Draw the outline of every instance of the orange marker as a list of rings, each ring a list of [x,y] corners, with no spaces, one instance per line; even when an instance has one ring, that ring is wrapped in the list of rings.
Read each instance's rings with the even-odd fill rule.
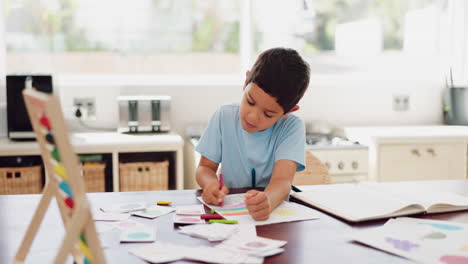
[[[169,205],[173,202],[168,201],[157,201],[157,205]]]

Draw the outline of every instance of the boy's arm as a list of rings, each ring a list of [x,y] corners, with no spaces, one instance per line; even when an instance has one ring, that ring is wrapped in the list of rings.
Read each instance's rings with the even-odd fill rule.
[[[286,160],[278,160],[275,164],[270,182],[267,186],[264,192],[261,192],[254,190],[247,192],[246,197],[246,205],[249,212],[255,220],[266,220],[274,209],[285,200],[291,189],[292,181],[296,171],[297,165],[296,161]]]
[[[196,178],[197,182],[203,190],[208,184],[209,184],[214,181],[218,181],[216,174],[219,164],[212,161],[208,159],[202,155],[198,166],[196,172]]]
[[[202,197],[206,203],[211,204],[219,205],[223,200],[225,195],[229,192],[226,186],[227,185],[223,185],[221,191],[219,187],[220,185],[216,174],[219,164],[212,161],[203,156],[202,156],[200,160],[199,165],[196,171],[196,177],[197,183],[203,188]]]

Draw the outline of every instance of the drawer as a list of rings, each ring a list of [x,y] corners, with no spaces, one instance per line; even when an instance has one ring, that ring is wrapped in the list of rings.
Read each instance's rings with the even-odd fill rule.
[[[456,179],[465,178],[466,170],[466,146],[463,142],[441,143],[431,143],[426,143],[409,144],[393,145],[381,145],[378,151],[379,155],[379,166],[378,181],[398,181],[417,180]]]

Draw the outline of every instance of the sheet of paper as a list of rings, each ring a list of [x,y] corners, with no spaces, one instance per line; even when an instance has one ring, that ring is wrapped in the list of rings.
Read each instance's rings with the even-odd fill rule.
[[[229,239],[224,241],[216,247],[251,255],[262,257],[270,256],[285,251],[281,247],[285,246],[288,241],[270,239],[256,236],[257,237],[237,237]]]
[[[134,220],[128,219],[130,220],[126,220],[117,222],[112,222],[111,225],[116,228],[120,230],[123,230],[131,228],[138,227],[144,225],[143,223]]]
[[[120,241],[123,242],[153,242],[155,241],[155,237],[156,229],[154,226],[144,225],[139,225],[139,226],[128,228],[122,231],[120,237]]]
[[[146,208],[145,203],[141,202],[127,202],[123,203],[120,203],[112,204],[108,206],[101,207],[101,208],[104,212],[113,213],[123,213],[135,211],[142,210]]]
[[[93,214],[93,219],[96,221],[120,221],[127,220],[130,216],[130,214],[128,213],[112,213],[104,212],[96,210],[97,211],[93,211],[92,216]]]
[[[206,239],[210,241],[220,241],[224,240],[228,238],[239,231],[239,227],[236,225],[231,225],[216,223],[212,223],[214,224],[198,225],[182,226],[178,232],[196,237],[197,237]]]
[[[165,263],[184,259],[210,263],[237,264],[245,263],[252,264],[259,264],[263,263],[263,258],[253,256],[219,248],[204,246],[195,247],[179,246],[172,244],[159,242],[141,247],[129,249],[129,252],[151,263]]]
[[[201,219],[202,218],[198,215],[179,215],[175,214],[173,219],[174,221],[174,223],[183,224],[204,224],[206,223],[205,220]]]
[[[195,205],[189,205],[177,206],[176,209],[176,214],[181,215],[201,215],[206,213],[202,204],[197,204]]]
[[[431,220],[403,217],[405,218],[390,219],[384,226],[356,232],[352,235],[352,239],[376,248],[414,260],[425,263],[468,263],[468,224],[463,224],[446,221]]]
[[[245,204],[244,194],[230,194],[232,195],[227,195],[222,206],[218,206],[206,204],[209,207],[213,209],[227,219],[232,220],[237,220],[241,224],[263,225],[286,222],[306,220],[319,219],[318,215],[314,209],[295,203],[284,201],[271,213],[269,219],[264,221],[255,221],[248,213]],[[204,204],[203,198],[199,197],[197,198]]]
[[[164,263],[171,262],[182,259],[184,256],[184,251],[185,247],[175,246],[177,245],[166,243],[159,242],[140,247],[128,249],[130,253],[146,261],[153,263]]]
[[[263,263],[263,258],[261,257],[253,256],[221,248],[212,247],[204,246],[199,247],[187,248],[185,254],[185,259],[200,261],[200,262],[215,263],[237,264],[246,263],[252,264]]]
[[[132,212],[131,214],[134,215],[147,218],[153,219],[162,215],[164,215],[174,211],[175,209],[171,207],[154,205],[149,207],[148,207],[141,211]]]

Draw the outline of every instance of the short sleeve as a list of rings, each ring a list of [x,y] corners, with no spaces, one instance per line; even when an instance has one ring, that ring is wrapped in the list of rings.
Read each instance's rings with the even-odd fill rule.
[[[207,127],[203,133],[198,144],[197,145],[195,150],[205,157],[214,162],[219,163],[221,162],[221,158],[222,148],[221,144],[222,140],[221,141],[222,136],[221,123],[221,112],[219,108],[213,115],[210,120]]]
[[[291,160],[297,162],[298,164],[296,171],[301,171],[305,169],[305,130],[303,121],[297,117],[296,117],[290,121],[292,122],[287,122],[282,130],[282,135],[281,133],[279,144],[275,152],[275,162],[279,160]]]

